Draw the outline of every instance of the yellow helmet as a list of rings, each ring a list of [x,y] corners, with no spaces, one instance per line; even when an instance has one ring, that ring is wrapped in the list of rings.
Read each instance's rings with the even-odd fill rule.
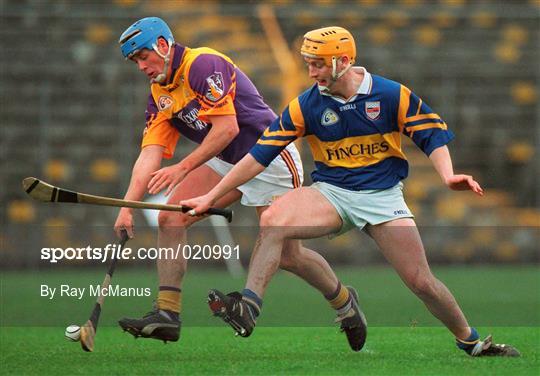
[[[332,60],[334,60],[341,56],[346,55],[351,59],[351,64],[353,64],[356,57],[356,47],[354,39],[351,33],[347,30],[341,27],[335,26],[330,26],[310,31],[305,34],[301,50],[301,54],[306,57],[315,58],[323,58],[327,66],[332,66]]]

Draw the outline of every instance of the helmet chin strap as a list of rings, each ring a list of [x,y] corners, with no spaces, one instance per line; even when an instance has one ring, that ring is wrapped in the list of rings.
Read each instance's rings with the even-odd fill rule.
[[[334,56],[332,56],[332,81],[334,82],[338,80],[341,77],[352,67],[352,63],[348,63],[350,64],[344,69],[341,72],[337,73],[337,58]]]
[[[172,44],[172,40],[168,40],[167,42],[168,50],[166,54],[161,54],[159,50],[158,49],[157,44],[154,43],[152,46],[154,50],[158,55],[164,59],[164,68],[162,72],[163,73],[161,73],[151,80],[151,83],[157,83],[162,84],[166,81],[167,72],[170,60],[170,57],[172,49],[171,50]]]
[[[337,73],[337,59],[334,55],[332,58],[332,69],[331,82],[324,86],[322,85],[318,85],[318,86],[320,90],[321,91],[325,93],[329,93],[331,88],[337,80],[345,74],[348,70],[352,68],[352,63],[351,63],[344,69],[341,72]]]

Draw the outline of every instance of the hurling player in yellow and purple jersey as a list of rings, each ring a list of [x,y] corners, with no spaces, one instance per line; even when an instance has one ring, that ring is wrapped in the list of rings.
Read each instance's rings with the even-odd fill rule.
[[[341,234],[353,228],[363,229],[374,239],[382,253],[406,284],[423,302],[432,314],[442,322],[455,337],[457,346],[473,356],[518,356],[519,352],[511,346],[492,343],[491,336],[482,341],[475,329],[470,326],[452,294],[431,272],[420,237],[411,212],[404,201],[401,182],[408,175],[408,164],[401,147],[401,135],[409,137],[430,159],[445,185],[452,190],[470,190],[482,197],[484,191],[472,176],[454,173],[447,145],[454,137],[447,125],[425,102],[403,85],[370,73],[363,67],[353,66],[356,56],[356,47],[352,34],[341,27],[327,27],[305,33],[301,52],[311,77],[317,83],[289,103],[278,119],[274,120],[257,143],[220,183],[205,196],[181,202],[193,208],[192,215],[204,212],[211,204],[265,169],[289,143],[300,137],[307,138],[315,163],[315,170],[312,174],[314,185],[289,192],[277,200],[261,217],[261,232],[252,257],[246,286],[261,301],[266,288],[278,266],[283,242],[292,239],[302,239]],[[212,289],[209,296],[210,308],[227,322],[235,321],[237,327],[253,328],[255,323],[245,311],[259,312],[252,299],[246,302]],[[337,319],[346,322],[350,317],[345,313]]]
[[[168,202],[176,204],[180,201],[207,193],[253,147],[264,131],[277,116],[266,104],[248,77],[226,56],[210,48],[191,48],[175,43],[171,30],[164,21],[155,16],[138,20],[122,34],[119,41],[123,56],[132,62],[151,80],[149,100],[146,111],[146,125],[143,135],[140,154],[133,168],[130,184],[125,195],[126,200],[140,200],[147,191],[153,195],[165,189],[169,197]],[[181,288],[187,262],[180,253],[177,259],[158,259],[159,292],[155,309],[143,318],[124,318],[118,323],[132,335],[176,342],[180,335]],[[229,192],[215,203],[215,207],[225,207],[239,200],[245,205],[254,207],[259,216],[268,208],[274,198],[302,185],[303,175],[299,154],[294,145],[290,144],[282,149],[265,170],[251,181]],[[341,284],[326,261],[318,253],[302,247],[298,240],[285,241],[279,266],[296,274],[320,291],[337,310],[345,303],[340,299],[336,299],[338,288]],[[186,244],[186,228],[200,219],[183,213],[163,211],[159,213],[158,246],[177,249],[178,244]],[[162,158],[172,158],[178,139],[182,136],[200,145],[178,163],[161,169]],[[124,208],[119,213],[114,227],[118,234],[123,228],[133,237],[132,209]],[[359,340],[365,337],[365,328],[356,326]]]

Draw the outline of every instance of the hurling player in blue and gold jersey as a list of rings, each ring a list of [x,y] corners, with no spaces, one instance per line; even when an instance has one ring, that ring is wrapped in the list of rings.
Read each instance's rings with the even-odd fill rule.
[[[249,152],[214,189],[202,197],[181,202],[194,208],[192,215],[203,212],[227,192],[263,171],[286,146],[299,137],[306,137],[314,159],[313,185],[292,191],[279,198],[261,217],[261,233],[251,261],[246,288],[257,294],[261,303],[264,292],[278,265],[283,242],[289,239],[302,239],[341,234],[353,228],[364,229],[375,241],[383,254],[406,284],[424,303],[432,314],[442,322],[455,336],[457,346],[473,356],[518,356],[519,352],[511,346],[492,343],[491,336],[482,341],[475,329],[470,326],[451,292],[431,273],[422,243],[411,212],[404,201],[401,182],[408,175],[408,163],[401,146],[401,135],[409,137],[430,159],[445,185],[452,190],[470,190],[482,197],[484,191],[470,175],[455,174],[447,145],[455,137],[444,121],[421,99],[402,84],[369,73],[365,68],[353,65],[356,57],[356,47],[352,34],[341,27],[327,27],[305,33],[301,52],[314,85],[290,103]],[[209,296],[212,310],[230,323],[234,321],[233,328],[253,327],[254,321],[237,307],[244,305],[244,311],[259,312],[253,301],[240,301],[236,297],[213,290]],[[345,311],[337,319],[342,322],[350,319],[351,313]],[[354,308],[356,297],[348,298]],[[349,295],[344,288],[344,298]]]
[[[240,160],[247,154],[277,115],[268,107],[248,77],[226,56],[210,48],[191,48],[175,43],[171,30],[164,21],[156,17],[148,17],[135,22],[120,37],[121,50],[125,58],[133,62],[151,81],[149,98],[146,110],[146,126],[143,133],[140,155],[135,163],[125,199],[140,200],[147,191],[152,195],[166,189],[169,203],[177,203],[181,200],[205,194]],[[187,261],[180,252],[177,259],[158,259],[159,292],[155,309],[143,318],[123,318],[118,324],[136,337],[145,337],[177,342],[180,335],[181,290],[183,278],[187,265]],[[254,207],[260,216],[275,198],[301,185],[303,177],[302,167],[296,147],[292,144],[281,149],[266,170],[249,182],[229,192],[214,204],[218,207],[225,207],[239,200],[245,205]],[[342,299],[335,299],[334,293],[341,284],[326,261],[318,253],[302,247],[297,239],[284,242],[279,266],[296,274],[318,289],[337,310],[345,303]],[[159,213],[158,247],[177,249],[178,245],[186,243],[186,228],[200,219],[186,214],[165,211]],[[180,135],[199,145],[187,156],[171,166],[161,168],[162,158],[172,158]],[[114,226],[118,233],[124,229],[133,237],[133,218],[131,208],[122,208]]]

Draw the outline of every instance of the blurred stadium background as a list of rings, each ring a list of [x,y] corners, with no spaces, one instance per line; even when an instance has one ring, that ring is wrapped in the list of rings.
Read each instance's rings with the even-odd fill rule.
[[[450,192],[443,186],[427,158],[407,142],[406,151],[412,166],[405,190],[407,201],[417,216],[431,261],[442,263],[538,263],[540,238],[539,151],[540,130],[539,81],[540,54],[539,43],[540,1],[430,0],[287,1],[247,2],[140,0],[90,1],[0,0],[2,19],[0,30],[2,40],[0,170],[2,178],[0,239],[2,247],[0,261],[3,269],[44,267],[37,256],[40,246],[76,246],[90,239],[95,247],[110,240],[117,209],[95,207],[40,204],[32,201],[21,191],[21,179],[33,175],[61,187],[107,196],[122,197],[128,184],[132,165],[138,154],[149,82],[120,55],[117,40],[122,31],[140,17],[155,15],[164,18],[173,29],[177,42],[192,47],[209,46],[228,54],[252,79],[276,112],[309,84],[298,51],[302,35],[309,29],[336,24],[349,28],[357,39],[359,63],[371,72],[392,78],[410,87],[438,112],[458,135],[451,148],[457,170],[473,174],[485,187],[487,194],[482,200],[469,193]],[[356,231],[331,241],[311,243],[335,263],[366,265],[383,261],[368,238]],[[241,245],[243,262],[247,262],[253,242],[255,213],[236,205],[235,238]],[[155,229],[146,226],[145,217],[137,213],[137,245],[155,246]],[[190,151],[193,145],[181,139],[174,162]],[[205,241],[209,229],[205,225],[189,239],[193,242]],[[311,159],[306,153],[305,171],[311,171]]]

